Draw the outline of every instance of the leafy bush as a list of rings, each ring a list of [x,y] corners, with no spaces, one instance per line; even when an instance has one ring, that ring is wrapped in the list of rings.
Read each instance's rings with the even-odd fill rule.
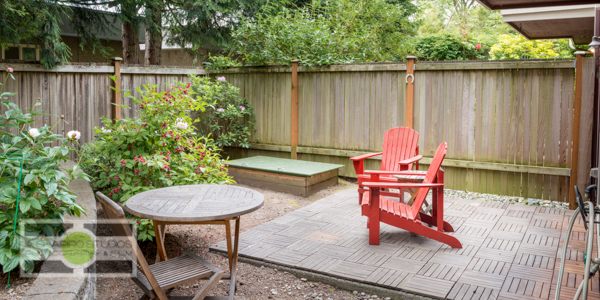
[[[483,44],[470,40],[465,40],[457,35],[446,33],[425,36],[418,39],[415,46],[419,59],[427,61],[444,61],[463,60],[486,59],[489,47]]]
[[[575,50],[570,49],[567,40],[528,40],[520,35],[501,35],[497,44],[493,45],[491,48],[490,54],[491,58],[499,60],[504,59],[524,59],[522,58],[537,59],[564,58],[572,58]]]
[[[221,184],[234,183],[227,173],[226,162],[218,154],[219,149],[210,138],[198,136],[194,131],[190,113],[194,111],[205,111],[206,102],[194,96],[194,91],[190,89],[191,84],[175,83],[164,90],[155,85],[145,85],[137,90],[142,97],[134,97],[126,90],[124,96],[133,98],[133,102],[139,109],[137,118],[127,118],[114,122],[110,119],[103,118],[104,127],[95,129],[98,136],[95,144],[85,148],[85,156],[90,164],[85,168],[94,170],[95,188],[105,193],[114,200],[124,202],[135,194],[157,188],[170,186],[208,183]],[[139,229],[138,240],[152,240],[154,232],[148,220],[131,219],[132,224]]]
[[[234,43],[233,50],[250,64],[257,65],[279,64],[288,65],[292,59],[298,59],[306,66],[364,62],[378,62],[398,60],[403,53],[398,49],[404,49],[403,39],[412,28],[402,5],[389,3],[385,0],[339,0],[337,1],[316,1],[303,7],[294,9],[284,8],[278,13],[262,13],[252,19],[245,19],[240,26],[232,32]]]
[[[218,147],[237,145],[246,148],[250,147],[248,139],[252,130],[256,130],[254,124],[255,120],[253,108],[244,98],[240,97],[239,88],[227,83],[225,77],[218,77],[216,81],[206,77],[201,77],[192,75],[192,88],[202,99],[210,104],[208,109],[204,113],[200,113],[197,128],[200,134],[204,136],[211,136]]]
[[[62,222],[65,215],[79,215],[85,210],[75,202],[77,197],[67,187],[74,178],[87,178],[84,173],[78,171],[78,166],[65,170],[61,169],[60,164],[69,159],[69,153],[73,151],[79,137],[78,132],[70,132],[69,139],[51,132],[54,127],[44,126],[37,128],[30,127],[34,122],[34,117],[43,115],[41,110],[29,109],[29,112],[24,112],[15,104],[10,102],[8,97],[16,94],[3,92],[4,84],[0,89],[0,102],[7,110],[0,116],[0,262],[5,273],[19,266],[26,272],[33,272],[34,265],[33,261],[49,256],[55,236],[65,231]],[[14,230],[17,224],[24,227]],[[60,144],[51,148],[49,144]],[[62,117],[58,122],[63,122]]]
[[[203,63],[205,70],[211,73],[217,73],[224,69],[232,67],[239,67],[243,65],[227,56],[214,56],[209,53],[207,61]]]

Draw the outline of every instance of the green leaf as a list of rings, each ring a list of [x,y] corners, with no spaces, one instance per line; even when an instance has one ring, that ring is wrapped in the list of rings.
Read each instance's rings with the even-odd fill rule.
[[[26,248],[22,250],[20,255],[22,259],[31,260],[40,260],[41,258],[39,252],[32,248]]]
[[[23,270],[24,272],[29,273],[33,272],[35,266],[33,261],[31,260],[21,258],[20,260],[19,258],[19,264]]]
[[[10,240],[10,245],[11,245],[10,249],[15,250],[19,250],[20,248],[20,240],[19,236],[15,234],[15,235],[12,236]]]
[[[46,224],[47,225],[43,225],[42,228],[43,233],[47,236],[50,237],[54,236],[54,230],[50,225]]]
[[[19,258],[14,258],[12,259],[8,259],[6,263],[4,264],[3,265],[3,272],[6,273],[13,270],[13,269],[19,265]]]
[[[23,179],[23,183],[26,185],[29,184],[29,183],[37,178],[37,176],[33,174],[32,175],[31,173],[26,175],[24,181]]]
[[[32,197],[31,197],[27,199],[27,201],[31,206],[32,207],[38,210],[41,210],[42,208],[42,207],[39,201],[36,199]]]
[[[20,201],[19,206],[20,210],[24,213],[25,213],[31,208],[31,204],[29,202],[25,201]]]

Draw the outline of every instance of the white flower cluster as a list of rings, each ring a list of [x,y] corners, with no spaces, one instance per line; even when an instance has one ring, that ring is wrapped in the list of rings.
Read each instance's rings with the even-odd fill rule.
[[[177,120],[176,127],[180,129],[186,129],[190,126],[186,123],[182,121],[184,120],[182,118],[178,118]]]
[[[80,139],[81,135],[82,134],[78,131],[70,131],[67,133],[67,137],[71,140],[72,140],[76,141]]]
[[[28,130],[28,134],[33,138],[35,138],[40,135],[40,134],[39,130],[35,128],[32,128]]]

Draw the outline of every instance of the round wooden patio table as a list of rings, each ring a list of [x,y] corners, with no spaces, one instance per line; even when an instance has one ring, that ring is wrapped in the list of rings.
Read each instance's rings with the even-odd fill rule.
[[[192,185],[167,187],[144,192],[136,195],[127,200],[126,209],[132,214],[139,217],[153,220],[158,252],[157,261],[167,260],[166,251],[164,245],[164,241],[166,225],[177,224],[206,224],[225,225],[226,233],[230,273],[222,278],[230,280],[230,294],[224,299],[233,299],[235,291],[235,279],[239,240],[240,216],[254,211],[260,208],[264,202],[264,196],[260,193],[253,190],[237,186],[227,185]],[[232,219],[236,221],[233,246],[230,227]],[[209,297],[205,299],[218,299],[223,297]]]

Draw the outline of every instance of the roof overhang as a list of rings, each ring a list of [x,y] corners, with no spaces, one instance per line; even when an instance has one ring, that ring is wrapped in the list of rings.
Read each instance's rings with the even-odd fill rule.
[[[573,6],[550,7],[521,9],[502,10],[501,13],[505,22],[524,36],[529,39],[544,39],[569,38],[573,40],[575,44],[587,44],[591,42],[593,34],[595,9],[595,5],[577,5]]]
[[[491,10],[533,8],[545,7],[562,6],[582,5],[595,4],[600,4],[600,0],[570,0],[572,1],[564,0],[476,0],[481,4],[487,8]]]

